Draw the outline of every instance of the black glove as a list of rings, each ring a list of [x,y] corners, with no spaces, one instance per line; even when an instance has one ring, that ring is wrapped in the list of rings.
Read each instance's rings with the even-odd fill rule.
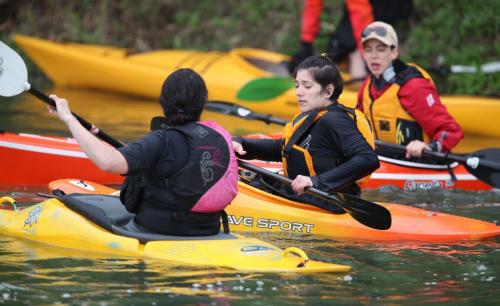
[[[299,51],[293,55],[289,63],[288,64],[288,69],[290,73],[293,73],[297,66],[304,60],[309,57],[313,55],[314,51],[313,52],[313,47],[311,43],[301,41],[301,45]]]

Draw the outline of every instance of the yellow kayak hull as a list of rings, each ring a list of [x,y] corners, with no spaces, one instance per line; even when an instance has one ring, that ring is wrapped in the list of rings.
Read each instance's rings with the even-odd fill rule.
[[[294,86],[269,99],[243,99],[239,95],[243,88],[253,81],[285,74],[282,63],[290,59],[285,55],[258,49],[242,48],[232,50],[228,52],[207,52],[184,50],[161,50],[135,54],[129,54],[127,49],[71,43],[60,43],[16,34],[13,39],[32,59],[55,84],[78,88],[89,88],[123,93],[156,99],[159,95],[162,83],[168,74],[182,67],[189,67],[201,74],[205,80],[209,91],[209,99],[227,101],[247,107],[257,112],[266,113],[289,119],[298,111]],[[441,96],[441,100],[464,130],[465,137],[454,152],[465,153],[488,147],[496,147],[500,141],[500,129],[493,128],[500,115],[500,99],[472,96]],[[341,103],[353,107],[357,104],[357,91],[346,89],[339,99]],[[261,91],[273,90],[264,86]],[[343,75],[344,79],[349,79],[349,75]]]
[[[136,54],[128,54],[126,49],[69,43],[63,44],[25,36],[15,35],[14,40],[31,58],[55,84],[71,87],[88,88],[118,92],[156,99],[158,98],[163,82],[168,74],[180,68],[191,68],[202,75],[209,90],[209,99],[227,101],[249,106],[257,112],[269,112],[271,109],[276,116],[291,117],[297,110],[295,92],[291,89],[273,99],[262,101],[251,102],[237,98],[237,93],[246,83],[257,78],[272,77],[273,73],[257,68],[246,59],[253,58],[262,59],[277,66],[281,62],[288,59],[287,56],[272,52],[249,48],[234,49],[229,52],[212,52],[165,50]]]
[[[251,272],[281,272],[304,273],[331,272],[346,272],[350,270],[350,266],[308,260],[304,252],[297,248],[289,248],[284,250],[255,238],[247,238],[236,234],[230,239],[212,239],[203,237],[194,239],[182,238],[171,240],[150,241],[142,244],[138,239],[116,235],[98,226],[79,214],[69,209],[63,203],[56,199],[50,199],[22,210],[0,210],[0,233],[5,236],[15,237],[64,248],[107,255],[157,259],[190,265],[205,266],[216,266]]]

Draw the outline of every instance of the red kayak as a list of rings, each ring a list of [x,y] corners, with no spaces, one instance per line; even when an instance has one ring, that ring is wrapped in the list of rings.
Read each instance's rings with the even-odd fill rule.
[[[100,170],[91,162],[75,140],[71,138],[57,137],[49,137],[30,134],[5,133],[0,133],[0,159],[1,169],[5,169],[5,171],[0,171],[0,184],[7,185],[41,185],[62,177],[72,177],[76,176],[99,182],[105,184],[118,184],[123,181],[123,177],[105,172]],[[11,168],[11,172],[6,170]]]
[[[450,166],[457,180],[453,182],[449,171],[445,165],[439,165],[419,163],[399,160],[379,156],[380,164],[380,168],[373,172],[369,181],[363,184],[363,189],[372,189],[390,185],[395,186],[404,190],[424,190],[447,189],[480,190],[492,190],[491,186],[479,180],[465,169],[465,167],[455,162]],[[280,171],[283,164],[275,162],[266,162],[255,160],[251,163],[271,171]]]
[[[19,185],[40,185],[64,177],[78,177],[103,184],[119,184],[124,180],[121,176],[107,173],[98,169],[81,150],[77,142],[73,138],[49,137],[30,134],[5,133],[0,133],[0,163],[4,163],[2,168],[14,170],[0,172],[0,184]],[[427,190],[444,188],[448,189],[481,190],[489,190],[493,188],[479,180],[468,172],[462,165],[455,163],[450,165],[457,180],[453,183],[449,172],[444,165],[433,165],[396,160],[379,156],[381,167],[373,173],[370,181],[365,184],[363,188],[378,188],[382,186],[391,185],[407,190]],[[270,163],[259,161],[251,161],[257,165],[272,170],[281,170],[281,163]]]

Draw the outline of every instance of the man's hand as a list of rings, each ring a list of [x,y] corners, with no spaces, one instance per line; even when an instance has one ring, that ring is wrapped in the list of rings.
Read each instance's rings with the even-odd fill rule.
[[[425,148],[427,150],[431,150],[431,148],[425,143],[421,141],[417,140],[412,140],[406,147],[406,158],[409,159],[412,157],[420,157],[422,156],[422,152]]]

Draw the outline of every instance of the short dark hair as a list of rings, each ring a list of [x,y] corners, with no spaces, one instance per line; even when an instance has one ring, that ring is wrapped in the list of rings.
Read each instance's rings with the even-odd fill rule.
[[[294,70],[293,77],[295,78],[299,70],[309,70],[314,80],[320,84],[322,88],[322,90],[326,90],[326,87],[330,84],[334,84],[334,90],[329,100],[336,102],[343,90],[343,81],[340,75],[340,73],[337,67],[334,63],[330,55],[323,54],[321,55],[313,56],[309,57],[299,64],[295,71]]]
[[[181,125],[186,123],[199,121],[202,112],[208,98],[208,92],[203,78],[197,73],[190,69],[180,69],[174,72],[167,77],[163,84],[160,96],[160,102],[166,119],[166,123],[171,126]]]

